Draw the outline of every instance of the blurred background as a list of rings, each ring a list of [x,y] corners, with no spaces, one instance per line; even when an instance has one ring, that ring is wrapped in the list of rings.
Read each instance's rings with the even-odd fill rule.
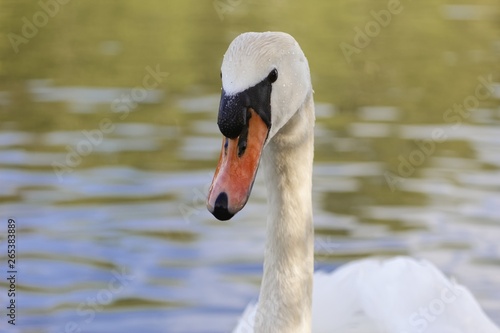
[[[205,209],[204,200],[217,160],[221,139],[216,123],[221,84],[219,74],[222,57],[231,40],[244,31],[285,30],[298,40],[310,63],[317,113],[314,189],[317,269],[331,270],[348,261],[372,255],[409,255],[427,259],[469,288],[492,319],[500,325],[500,82],[500,13],[500,3],[494,0],[309,1],[305,4],[281,0],[143,1],[0,0],[0,209],[3,276],[6,271],[6,237],[8,217],[15,219],[17,228],[18,309],[16,327],[6,324],[7,281],[1,278],[1,332],[229,332],[247,303],[258,296],[263,257],[266,195],[260,175],[246,209],[229,222],[218,222]]]

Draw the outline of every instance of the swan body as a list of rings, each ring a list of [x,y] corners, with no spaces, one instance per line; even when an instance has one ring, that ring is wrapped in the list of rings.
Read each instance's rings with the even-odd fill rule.
[[[430,262],[423,260],[418,261],[408,257],[398,257],[390,259],[370,259],[358,260],[342,266],[331,273],[319,271],[314,274],[312,313],[312,333],[422,333],[496,333],[500,331],[484,313],[468,289],[448,279]],[[254,303],[248,305],[240,319],[233,333],[254,333],[254,323],[267,314],[256,311],[258,306]]]
[[[207,208],[217,219],[228,220],[244,207],[249,196],[261,160],[266,181],[269,207],[263,276],[258,303],[249,305],[234,332],[283,333],[336,332],[347,333],[414,333],[419,332],[438,333],[500,333],[499,329],[488,319],[467,289],[450,281],[429,262],[400,257],[389,260],[366,259],[348,264],[331,273],[318,272],[313,275],[314,248],[313,244],[312,193],[313,135],[315,117],[312,87],[307,59],[295,39],[288,34],[277,32],[243,33],[231,43],[224,57],[221,69],[222,91],[218,117],[219,128],[224,137],[219,162],[208,194]]]

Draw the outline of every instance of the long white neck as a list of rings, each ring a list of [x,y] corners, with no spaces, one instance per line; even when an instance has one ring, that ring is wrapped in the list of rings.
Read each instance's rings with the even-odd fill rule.
[[[265,173],[268,195],[269,215],[267,225],[267,237],[264,264],[264,272],[255,322],[255,332],[262,333],[299,333],[306,333],[311,331],[312,280],[314,255],[311,190],[312,190],[312,171],[314,143],[313,129],[314,125],[314,107],[311,92],[303,105],[288,122],[271,140],[265,150],[262,163]]]

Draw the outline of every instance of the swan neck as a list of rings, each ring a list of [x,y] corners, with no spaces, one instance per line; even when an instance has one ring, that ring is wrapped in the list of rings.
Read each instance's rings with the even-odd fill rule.
[[[312,202],[311,198],[312,182],[314,112],[312,98],[310,96],[305,104],[273,138],[270,142],[263,157],[263,163],[268,193],[268,203],[269,211],[267,225],[267,235],[264,264],[264,271],[256,321],[256,332],[310,332],[311,326],[312,281],[314,256],[313,241]]]

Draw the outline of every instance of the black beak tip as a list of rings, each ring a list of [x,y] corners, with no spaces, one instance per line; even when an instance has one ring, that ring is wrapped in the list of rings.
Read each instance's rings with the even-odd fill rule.
[[[231,219],[234,215],[235,214],[229,212],[228,207],[228,197],[226,193],[225,192],[221,192],[218,196],[216,200],[214,205],[214,209],[212,213],[218,220],[225,221]]]

